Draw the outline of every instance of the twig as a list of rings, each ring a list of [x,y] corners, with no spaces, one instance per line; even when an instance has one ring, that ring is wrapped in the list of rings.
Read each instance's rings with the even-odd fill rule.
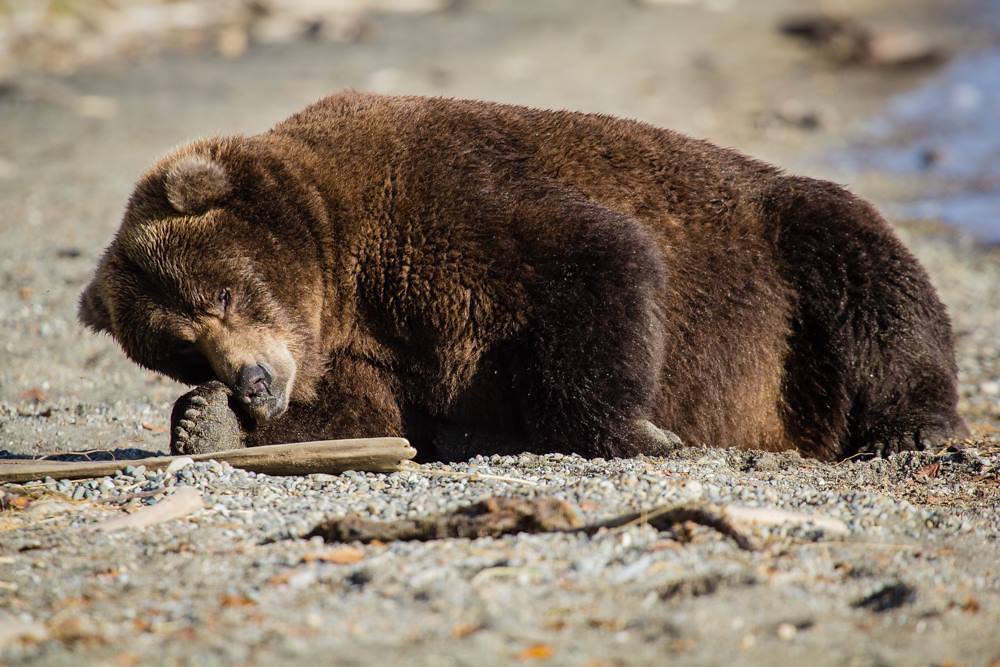
[[[833,464],[838,466],[842,464],[857,458],[865,456],[872,456],[871,452],[863,451],[859,451]]]
[[[525,479],[513,477],[477,472],[438,470],[425,468],[416,463],[409,461],[405,461],[400,464],[401,471],[414,472],[434,476],[443,476],[464,478],[472,480],[483,479],[487,479],[533,486],[541,486],[540,483]]]
[[[733,540],[740,548],[750,551],[756,550],[756,546],[750,538],[742,533],[732,524],[725,508],[719,506],[702,504],[681,504],[628,513],[576,529],[570,532],[581,532],[592,535],[601,530],[644,524],[648,524],[658,530],[669,530],[680,523],[689,522],[708,527]]]
[[[112,461],[116,460],[115,457],[114,450],[104,449],[91,449],[89,450],[75,451],[55,453],[37,457],[32,460],[38,461],[45,461],[49,460],[53,457],[60,456],[84,456],[90,461],[89,455],[93,454],[102,453],[110,455]]]
[[[129,493],[122,493],[112,496],[98,499],[97,502],[104,504],[121,504],[133,500],[156,496],[165,493],[169,487],[159,487],[154,489],[146,491]],[[130,488],[136,488],[135,486]]]

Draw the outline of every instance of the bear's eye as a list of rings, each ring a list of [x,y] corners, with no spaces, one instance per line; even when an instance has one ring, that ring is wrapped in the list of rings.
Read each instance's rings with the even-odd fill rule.
[[[231,303],[231,292],[227,287],[219,291],[218,300],[224,314],[228,310]]]

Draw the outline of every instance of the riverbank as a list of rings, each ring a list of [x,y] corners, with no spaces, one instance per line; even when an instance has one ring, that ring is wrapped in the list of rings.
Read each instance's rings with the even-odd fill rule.
[[[108,340],[85,333],[75,322],[75,300],[112,234],[136,176],[172,146],[205,134],[260,131],[325,93],[344,88],[484,98],[547,107],[566,107],[636,117],[744,150],[797,172],[835,179],[878,203],[928,269],[954,319],[964,414],[977,434],[965,452],[906,454],[886,461],[821,464],[797,457],[687,448],[668,460],[588,461],[566,456],[498,458],[420,472],[319,478],[267,478],[202,464],[167,476],[135,475],[85,487],[38,489],[70,497],[69,503],[0,512],[0,664],[311,662],[354,664],[498,664],[539,661],[579,665],[676,663],[988,664],[1000,657],[1000,586],[997,508],[1000,493],[1000,257],[933,219],[917,219],[908,205],[924,177],[880,165],[837,160],[862,140],[895,98],[922,87],[943,69],[846,67],[776,31],[781,18],[828,3],[772,2],[619,3],[572,0],[525,3],[467,0],[444,12],[376,17],[364,39],[350,42],[303,41],[253,46],[234,59],[201,49],[89,66],[66,78],[25,72],[0,92],[0,331],[0,449],[13,456],[96,449],[163,451],[170,405],[182,387],[135,368]],[[564,497],[591,519],[661,503],[697,501],[788,510],[843,522],[845,532],[807,524],[748,529],[764,548],[751,554],[707,530],[694,528],[691,541],[636,525],[593,538],[552,535],[376,545],[347,552],[293,537],[328,515],[354,510],[380,519],[423,514],[490,494]],[[911,29],[952,55],[990,44],[986,30],[953,4],[846,0],[836,7],[875,27]],[[208,508],[180,521],[97,539],[88,526],[162,497],[180,484],[197,487]],[[114,496],[150,492],[121,503]]]

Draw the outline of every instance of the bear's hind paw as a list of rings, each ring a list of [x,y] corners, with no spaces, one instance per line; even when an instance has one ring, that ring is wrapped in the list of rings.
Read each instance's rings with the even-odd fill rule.
[[[671,431],[660,428],[648,420],[637,420],[636,425],[636,430],[639,436],[638,453],[650,456],[669,456],[684,444],[682,440]]]

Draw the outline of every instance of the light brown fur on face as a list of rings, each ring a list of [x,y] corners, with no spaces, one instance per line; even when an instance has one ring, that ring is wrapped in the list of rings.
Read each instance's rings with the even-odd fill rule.
[[[260,135],[201,140],[165,158],[138,182],[119,232],[81,299],[81,319],[95,330],[111,332],[132,360],[196,386],[175,406],[175,449],[183,450],[335,437],[406,435],[428,459],[501,451],[474,436],[460,451],[437,445],[442,431],[502,433],[518,449],[614,457],[666,451],[642,423],[648,419],[695,444],[797,450],[824,459],[918,447],[966,429],[957,413],[951,324],[925,273],[872,207],[834,184],[793,176],[729,150],[635,121],[470,101],[346,93],[324,99]]]
[[[109,330],[137,362],[194,384],[213,378],[235,389],[241,380],[240,369],[258,366],[267,369],[267,395],[252,400],[244,393],[234,393],[234,403],[253,424],[282,416],[291,401],[307,401],[314,397],[318,373],[304,374],[305,381],[299,381],[298,362],[308,344],[301,334],[311,329],[297,324],[294,309],[316,303],[305,297],[285,308],[274,299],[259,270],[258,259],[239,240],[241,230],[252,239],[252,230],[238,217],[210,205],[214,198],[229,192],[233,186],[223,167],[209,157],[182,153],[161,163],[165,174],[162,186],[173,211],[124,228],[116,240],[115,251],[104,258],[96,279],[81,301],[81,316],[88,324]],[[201,255],[207,245],[217,249],[214,258]],[[128,266],[132,276],[126,280],[114,279]],[[308,324],[316,328],[316,317],[307,317]]]
[[[288,345],[286,336],[248,322],[238,314],[224,319],[208,318],[195,331],[195,347],[206,359],[214,371],[215,377],[230,386],[235,386],[240,368],[258,364],[267,367],[274,376],[272,391],[276,397],[273,404],[250,406],[249,411],[255,422],[262,423],[282,415],[292,399],[301,401],[309,393],[295,392],[296,364]]]

